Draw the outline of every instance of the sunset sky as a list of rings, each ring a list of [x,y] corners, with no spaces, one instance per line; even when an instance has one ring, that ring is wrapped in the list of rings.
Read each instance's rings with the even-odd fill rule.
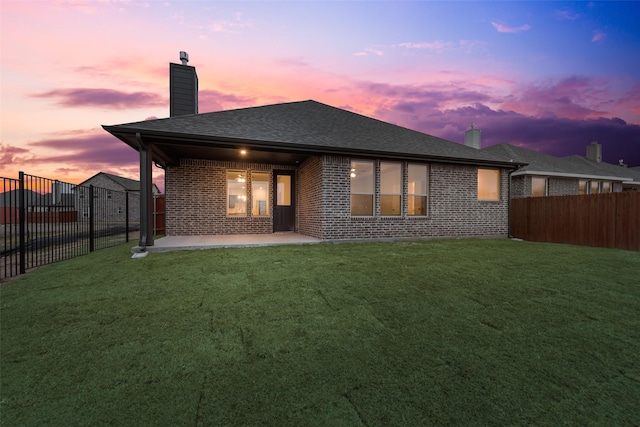
[[[620,158],[632,167],[640,164],[640,2],[471,2],[299,1],[279,2],[145,1],[0,1],[1,37],[1,104],[0,177],[16,177],[21,170],[31,174],[78,183],[101,171],[138,179],[138,153],[103,130],[101,126],[168,116],[168,62],[179,62],[178,51],[187,51],[199,77],[200,112],[312,99],[461,143],[471,121],[482,131],[483,147],[504,142],[559,156],[585,154],[587,145],[597,139],[603,146],[603,160],[617,164]],[[154,168],[154,180],[162,187],[162,171]]]

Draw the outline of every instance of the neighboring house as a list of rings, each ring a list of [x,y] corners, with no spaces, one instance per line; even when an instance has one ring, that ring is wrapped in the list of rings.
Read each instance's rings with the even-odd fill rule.
[[[517,165],[489,153],[310,100],[201,114],[194,107],[188,115],[103,127],[109,132],[141,153],[141,181],[151,185],[151,162],[165,167],[166,235],[204,235],[266,233],[292,231],[322,239],[478,236],[508,236],[508,175]],[[144,208],[142,229],[150,236],[141,245],[153,245],[149,227],[149,207]],[[170,100],[197,99],[197,94],[183,93],[172,87]],[[171,63],[171,70],[191,71],[191,82],[195,77],[195,68]]]
[[[499,144],[482,149],[481,151],[493,154],[504,159],[527,164],[511,174],[511,194],[513,198],[529,197],[592,194],[640,189],[640,174],[630,169],[601,162],[601,145],[593,142],[588,148],[588,154],[593,160],[580,156],[573,156],[560,158],[508,144]]]
[[[89,217],[89,196],[91,184],[95,187],[93,194],[94,200],[101,205],[96,211],[96,220],[100,221],[119,222],[125,222],[126,216],[127,197],[128,197],[129,215],[130,222],[138,222],[140,215],[140,182],[138,181],[103,172],[99,172],[75,187],[75,197],[79,220],[87,220]],[[159,194],[160,192],[157,186],[153,183],[152,194]]]

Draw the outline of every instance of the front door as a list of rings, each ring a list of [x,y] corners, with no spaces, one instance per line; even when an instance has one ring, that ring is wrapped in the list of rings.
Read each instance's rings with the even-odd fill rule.
[[[273,204],[274,208],[273,229],[274,232],[289,231],[294,231],[295,223],[295,202],[294,198],[295,192],[294,171],[274,171],[274,200]]]

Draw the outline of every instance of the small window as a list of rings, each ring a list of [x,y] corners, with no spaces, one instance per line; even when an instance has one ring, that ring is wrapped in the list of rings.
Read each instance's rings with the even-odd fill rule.
[[[598,194],[600,189],[600,183],[597,181],[591,181],[590,185],[590,189],[589,194]]]
[[[112,197],[112,190],[107,190],[106,193],[106,197],[109,199],[113,198]]]
[[[548,182],[547,178],[537,177],[532,177],[532,197],[543,197],[548,195]]]
[[[228,185],[227,192],[228,196],[227,207],[227,215],[232,216],[246,216],[247,212],[247,206],[246,171],[230,170],[227,173],[227,181]]]
[[[497,169],[484,169],[478,168],[478,200],[495,201],[499,200],[500,194],[499,190],[500,186],[500,171]]]
[[[370,161],[352,161],[350,173],[351,195],[351,216],[373,216],[374,184],[374,164]]]
[[[79,190],[79,198],[81,199],[85,197],[85,189],[82,187],[80,187]]]
[[[269,216],[269,199],[270,191],[269,187],[270,179],[269,173],[259,172],[252,172],[251,177],[251,187],[252,207],[251,216]]]
[[[397,216],[401,215],[402,207],[402,163],[394,163],[380,162],[380,215],[387,216]]]
[[[409,164],[408,167],[408,207],[407,214],[410,216],[427,216],[428,179],[428,169],[427,165]]]
[[[117,209],[117,214],[122,214],[122,209],[123,208],[119,207]]]
[[[607,193],[612,191],[612,183],[609,181],[604,181],[606,182],[602,182],[602,193]]]
[[[292,206],[291,197],[292,177],[289,175],[277,175],[276,180],[277,180],[276,184],[277,188],[276,201],[277,206]]]
[[[579,180],[579,184],[578,195],[585,195],[587,194],[588,182],[587,180]]]

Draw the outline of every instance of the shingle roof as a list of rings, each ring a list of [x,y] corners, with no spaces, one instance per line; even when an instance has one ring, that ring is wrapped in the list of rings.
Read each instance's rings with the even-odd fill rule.
[[[417,156],[448,159],[456,159],[485,162],[502,162],[492,154],[433,136],[314,101],[303,101],[167,118],[103,127],[108,131],[137,149],[130,135],[138,132],[149,135],[170,135],[183,138],[194,137],[211,141],[249,141],[266,144],[271,148],[334,152],[388,155]]]
[[[136,180],[131,179],[122,177],[115,175],[103,172],[98,173],[77,185],[82,185],[92,179],[98,176],[98,175],[102,175],[110,179],[123,188],[128,191],[140,191],[140,182]]]
[[[518,162],[527,163],[527,165],[519,168],[518,172],[560,174],[580,176],[598,176],[610,178],[616,177],[621,181],[628,180],[633,174],[627,169],[605,163],[600,163],[589,160],[581,156],[573,156],[560,158],[509,144],[503,143],[482,149],[482,151],[489,152],[501,157]]]

